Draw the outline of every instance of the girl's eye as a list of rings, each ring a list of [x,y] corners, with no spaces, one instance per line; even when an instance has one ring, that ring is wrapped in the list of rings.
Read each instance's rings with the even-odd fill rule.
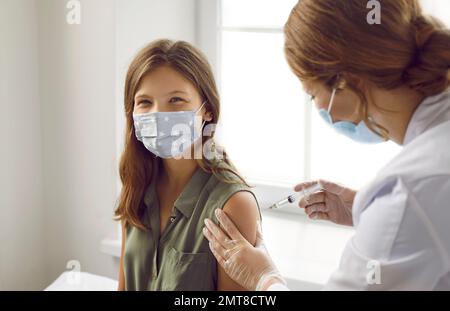
[[[314,101],[316,97],[312,95],[310,97],[310,101]]]
[[[152,103],[148,100],[143,100],[139,102],[138,101],[138,105],[148,105]]]
[[[179,102],[180,101],[184,101],[182,98],[178,97],[174,97],[172,98],[171,98],[169,102],[172,103]]]

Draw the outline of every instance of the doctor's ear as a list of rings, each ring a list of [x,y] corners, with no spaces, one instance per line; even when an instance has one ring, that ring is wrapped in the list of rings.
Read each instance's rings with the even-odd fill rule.
[[[340,74],[335,77],[333,83],[332,81],[332,86],[334,89],[341,90],[345,89],[346,85],[346,80],[344,75],[343,75]]]
[[[203,117],[204,121],[205,121],[209,122],[213,120],[214,115],[210,110],[209,111],[210,107],[207,100],[204,100],[203,102],[204,108],[203,106],[202,111],[204,111]]]
[[[362,91],[366,89],[367,85],[367,81],[363,78],[357,75],[350,73],[347,73],[340,75],[340,79],[337,81],[338,89],[344,89],[348,87],[349,85],[358,89]]]

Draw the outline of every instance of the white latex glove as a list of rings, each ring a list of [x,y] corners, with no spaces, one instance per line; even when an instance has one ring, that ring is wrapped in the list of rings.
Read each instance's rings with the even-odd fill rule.
[[[305,213],[312,219],[328,220],[337,224],[351,226],[353,225],[352,214],[352,209],[353,203],[356,193],[356,191],[325,180],[318,180],[320,181],[308,182],[299,184],[294,187],[294,191],[300,191],[304,188],[311,186],[318,183],[323,187],[323,190],[314,193],[306,197],[302,198],[299,202],[299,207],[305,209]]]
[[[203,230],[204,235],[210,241],[209,245],[212,252],[229,277],[246,289],[256,291],[266,290],[271,284],[280,283],[287,285],[272,260],[265,247],[260,224],[258,223],[257,239],[255,247],[245,239],[228,216],[220,208],[216,212],[216,216],[224,230],[208,219],[205,220],[206,227]]]

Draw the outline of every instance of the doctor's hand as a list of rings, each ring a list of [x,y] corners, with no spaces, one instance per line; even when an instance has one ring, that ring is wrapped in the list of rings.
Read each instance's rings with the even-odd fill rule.
[[[356,195],[356,191],[325,180],[318,180],[320,181],[308,182],[299,184],[294,187],[294,191],[301,191],[304,187],[308,187],[319,183],[323,189],[308,196],[303,198],[299,202],[299,207],[304,209],[309,218],[314,219],[328,220],[337,224],[353,226],[352,211],[353,201]]]
[[[277,283],[286,284],[270,257],[265,247],[259,223],[255,247],[249,243],[241,234],[234,224],[222,210],[218,209],[216,212],[216,216],[224,230],[208,219],[205,220],[206,227],[203,229],[203,233],[209,241],[209,245],[212,252],[229,277],[246,289],[254,291],[266,290],[271,285]]]

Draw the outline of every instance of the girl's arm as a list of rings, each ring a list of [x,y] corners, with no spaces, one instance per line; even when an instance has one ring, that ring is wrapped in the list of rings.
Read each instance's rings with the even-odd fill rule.
[[[229,200],[224,205],[223,209],[245,238],[254,246],[256,242],[257,222],[260,218],[260,216],[257,203],[253,195],[247,191],[240,191],[231,196]],[[218,280],[217,289],[221,291],[244,291],[245,289],[229,278],[220,265],[218,265]]]

